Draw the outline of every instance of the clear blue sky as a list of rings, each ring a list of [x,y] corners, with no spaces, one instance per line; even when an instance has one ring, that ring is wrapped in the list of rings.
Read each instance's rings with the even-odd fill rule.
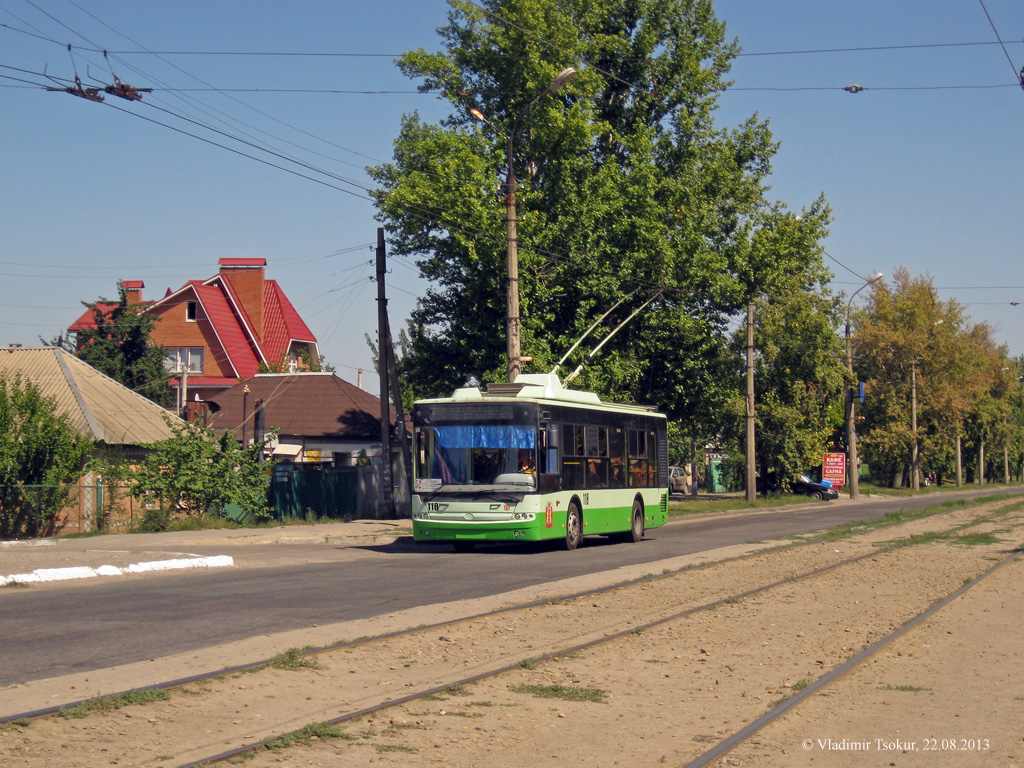
[[[445,23],[448,5],[442,0],[401,0],[279,3],[264,0],[143,3],[108,0],[0,0],[0,175],[0,344],[35,344],[64,330],[82,311],[80,302],[115,296],[117,279],[143,279],[146,299],[215,273],[222,257],[261,257],[319,339],[323,355],[351,382],[363,368],[367,390],[377,387],[364,334],[376,334],[376,285],[370,280],[376,229],[364,166],[389,161],[401,114],[417,110],[430,121],[442,117],[442,103],[399,74],[392,59],[409,48],[437,49],[435,28]],[[856,2],[721,0],[715,8],[745,52],[733,68],[734,89],[722,97],[719,124],[735,125],[754,112],[769,120],[781,147],[775,162],[772,196],[798,210],[824,192],[836,216],[826,247],[836,289],[850,293],[863,283],[857,276],[904,266],[914,275],[930,274],[942,297],[962,301],[974,322],[988,321],[1013,355],[1024,354],[1024,305],[1024,275],[1019,274],[1024,235],[1021,212],[1024,100],[1016,75],[1024,64],[1024,43],[999,45],[985,9],[1003,41],[1024,39],[1024,4],[1007,0],[866,1]],[[44,70],[60,86],[77,72],[85,85],[121,81],[155,89],[138,104],[108,96],[103,105],[39,88]],[[422,287],[411,265],[395,261],[388,276],[392,327],[397,334]],[[210,131],[211,127],[333,174],[330,178]],[[347,54],[330,56],[186,55],[182,52]],[[256,162],[238,151],[325,182],[330,186]],[[842,89],[853,83],[866,89],[853,95]],[[282,93],[274,89],[310,89],[312,93]],[[181,130],[236,151],[213,146]]]

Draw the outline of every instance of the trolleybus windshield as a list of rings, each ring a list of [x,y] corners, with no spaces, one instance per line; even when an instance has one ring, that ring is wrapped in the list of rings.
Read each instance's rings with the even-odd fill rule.
[[[454,424],[422,426],[417,430],[416,460],[417,464],[416,491],[422,494],[436,491],[453,492],[478,492],[487,489],[522,492],[534,491],[536,487],[536,463],[537,429],[531,426],[511,424]]]

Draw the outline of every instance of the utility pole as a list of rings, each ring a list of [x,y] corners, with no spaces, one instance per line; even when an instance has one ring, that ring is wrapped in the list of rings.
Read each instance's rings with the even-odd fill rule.
[[[855,500],[859,498],[859,462],[857,450],[856,416],[853,391],[848,384],[846,391],[847,461],[847,477],[850,499]],[[847,306],[845,332],[847,356],[847,365],[851,386],[854,381],[853,355],[851,332],[851,314],[853,300],[863,289],[875,284],[884,277],[882,273],[878,272],[873,276],[867,279],[864,285],[860,286],[850,298]]]
[[[959,488],[963,486],[962,459],[962,446],[960,433],[958,428],[955,443],[956,478],[956,487]]]
[[[473,109],[469,112],[477,119],[488,125],[500,135],[505,135],[507,146],[506,206],[507,239],[506,244],[507,268],[507,310],[506,317],[508,365],[507,372],[508,382],[513,382],[522,369],[522,363],[531,361],[521,355],[521,325],[519,291],[518,246],[516,196],[516,178],[513,166],[513,153],[514,139],[520,122],[540,99],[560,89],[578,73],[574,67],[567,67],[538,95],[521,110],[506,134],[497,129],[479,109]]]
[[[519,288],[516,194],[516,178],[512,164],[512,131],[508,138],[508,169],[506,183],[507,254],[507,356],[508,360],[507,379],[511,384],[521,371],[521,338]]]
[[[394,517],[391,438],[390,423],[389,386],[387,298],[385,289],[386,257],[383,228],[377,228],[376,271],[378,312],[378,363],[380,386],[380,417],[382,452],[381,464],[380,515],[382,520]]]
[[[917,396],[916,373],[916,360],[911,360],[912,396],[912,403],[911,424],[913,440],[911,460],[912,466],[912,489],[917,492],[920,488],[919,455],[919,449],[917,425]]]
[[[754,372],[754,345],[753,341],[754,327],[754,303],[749,301],[747,311],[747,379],[746,414],[746,502],[753,504],[756,500],[755,443]]]
[[[188,420],[187,406],[188,390],[188,379],[189,369],[186,365],[181,371],[180,391],[181,401],[179,414],[183,419]]]
[[[407,501],[411,499],[412,483],[412,455],[408,432],[406,428],[404,409],[402,402],[399,379],[392,338],[389,325],[389,319],[386,314],[385,321],[387,348],[388,371],[391,384],[391,395],[396,415],[396,420],[394,436],[399,444],[404,467],[406,493],[403,498]]]
[[[250,391],[247,383],[243,388],[242,424],[242,447],[244,450],[247,446],[247,422],[248,418],[247,409],[247,401]]]

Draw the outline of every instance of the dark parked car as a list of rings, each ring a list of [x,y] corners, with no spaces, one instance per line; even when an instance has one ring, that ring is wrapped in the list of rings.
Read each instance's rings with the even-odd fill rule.
[[[804,494],[815,499],[830,500],[838,499],[839,495],[837,490],[829,484],[828,485],[818,482],[813,481],[806,475],[801,475],[789,484],[791,489],[795,493]]]
[[[807,495],[814,499],[833,500],[839,497],[838,491],[830,485],[813,481],[806,475],[800,475],[789,483],[789,489],[794,493]],[[762,493],[778,492],[782,489],[775,474],[771,472],[768,476],[757,478],[757,492]]]

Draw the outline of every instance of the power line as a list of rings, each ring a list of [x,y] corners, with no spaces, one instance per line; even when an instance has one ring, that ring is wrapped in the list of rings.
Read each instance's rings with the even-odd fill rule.
[[[404,56],[405,52],[387,53],[379,52],[323,51],[261,51],[257,50],[241,51],[207,50],[118,50],[106,49],[109,54],[124,56],[151,55],[156,56],[251,57],[286,58],[379,58],[396,59]],[[760,57],[814,55],[847,53],[979,47],[999,45],[1005,47],[1006,42],[1018,44],[1022,41],[973,41],[860,46],[811,48],[770,51],[739,51],[736,57]],[[31,36],[53,43],[58,42],[42,34],[35,34],[0,22],[0,28],[6,28],[12,31]],[[105,49],[74,46],[88,52],[102,53]],[[523,58],[515,55],[508,55],[503,58]]]
[[[324,170],[308,164],[303,163],[293,158],[266,148],[260,147],[233,136],[231,136],[223,132],[198,122],[191,120],[188,118],[184,118],[168,110],[160,110],[180,118],[187,120],[208,130],[212,130],[224,136],[252,147],[269,153],[283,160],[297,163],[301,166],[318,173],[320,173],[339,180],[345,183],[349,183],[358,188],[363,190],[370,191],[371,187],[367,185],[352,181],[339,176],[334,175]],[[322,180],[310,177],[305,175],[272,163],[268,163],[264,160],[261,159],[233,149],[201,137],[195,135],[158,121],[151,120],[148,118],[142,118],[163,126],[171,128],[191,137],[196,138],[219,147],[227,149],[230,151],[235,152],[251,159],[255,159],[259,162],[263,162],[267,164],[300,176],[317,182],[323,184]],[[445,217],[443,212],[439,211],[431,211],[426,208],[421,208],[409,211],[409,215],[415,216],[420,215],[430,215],[440,221],[438,223],[443,223],[446,228],[449,227],[454,231],[470,232],[473,231],[457,225],[455,225],[451,222],[445,222]],[[564,264],[574,257],[568,254],[556,255],[552,252],[537,248],[533,248],[534,252],[539,256],[550,259],[556,263]],[[235,90],[248,92],[259,92],[263,91],[268,92],[294,92],[325,93],[336,92],[336,91],[305,89],[237,89]],[[369,199],[348,190],[341,189],[330,184],[326,185],[347,192],[363,199]],[[194,90],[198,91],[203,89],[172,89],[168,88],[167,91],[184,92],[190,90]],[[737,90],[781,90],[783,89],[760,88],[751,88],[747,89],[734,89]],[[222,89],[211,87],[209,90],[224,92],[226,90],[233,90],[235,89]],[[244,52],[234,52],[230,55],[244,55]],[[95,52],[99,52],[101,51],[106,54],[108,51],[96,48]],[[132,53],[140,53],[138,52],[123,52],[124,56]],[[146,51],[147,53],[151,53],[155,55],[159,55],[158,52]],[[72,29],[66,25],[61,24],[68,29]],[[369,54],[372,55],[387,55],[385,54]],[[277,52],[281,55],[284,55],[284,52]],[[171,52],[164,52],[171,56]],[[475,6],[481,10],[486,10],[479,7]],[[992,86],[995,87],[1007,87],[1005,86]],[[366,93],[364,90],[358,93]],[[841,264],[844,268],[848,269],[848,268]],[[802,90],[811,90],[809,89],[799,89]],[[786,52],[777,52],[781,54]],[[954,88],[959,86],[950,86]],[[878,91],[883,89],[874,89]],[[160,109],[157,106],[153,108]],[[845,51],[849,49],[841,49]],[[753,56],[757,54],[749,54]],[[834,89],[826,89],[829,90],[836,90]],[[97,18],[94,15],[93,18]],[[512,26],[518,26],[513,24]],[[879,48],[878,46],[873,48]],[[797,51],[792,53],[798,53]],[[185,71],[179,69],[179,71]],[[121,111],[127,111],[126,109]],[[76,5],[76,7],[81,7]],[[109,27],[109,25],[104,25]]]
[[[100,267],[75,264],[49,263],[44,265],[38,259],[30,262],[0,261],[0,265],[8,266],[29,267],[45,266],[49,269],[83,270],[89,273],[86,277],[93,277],[98,272],[121,273],[131,273],[140,277],[153,279],[165,277],[170,278],[176,277],[186,270],[200,268],[210,268],[210,261],[191,264],[175,264],[176,271],[172,273],[160,272],[153,274],[151,270],[163,270],[165,266],[155,267],[141,267],[137,265],[117,265]],[[373,242],[348,247],[324,253],[278,257],[274,258],[274,266],[293,265],[332,258],[373,247]],[[84,275],[55,275],[51,272],[47,275],[40,275],[41,278],[47,276],[78,279]],[[110,275],[99,275],[104,279],[110,279]]]
[[[853,93],[858,93],[862,91],[920,91],[943,90],[975,90],[1009,88],[1020,87],[1015,83],[1013,84],[972,85],[924,86],[863,86],[859,85],[835,86],[806,86],[784,87],[754,86],[749,87],[735,86],[728,87],[728,91],[745,92],[790,92],[813,91],[845,91]]]
[[[1005,45],[1000,37],[993,20],[985,4],[984,0],[979,0],[982,9],[993,31],[1014,74],[1022,88],[1024,88],[1024,69],[1018,74],[1016,67],[1013,62]]]
[[[898,50],[914,50],[1001,45],[1003,41],[983,41],[981,42],[967,42],[916,44],[890,45],[828,48],[788,50],[759,52],[739,52],[736,57],[750,57],[822,54],[858,52],[868,52]]]

